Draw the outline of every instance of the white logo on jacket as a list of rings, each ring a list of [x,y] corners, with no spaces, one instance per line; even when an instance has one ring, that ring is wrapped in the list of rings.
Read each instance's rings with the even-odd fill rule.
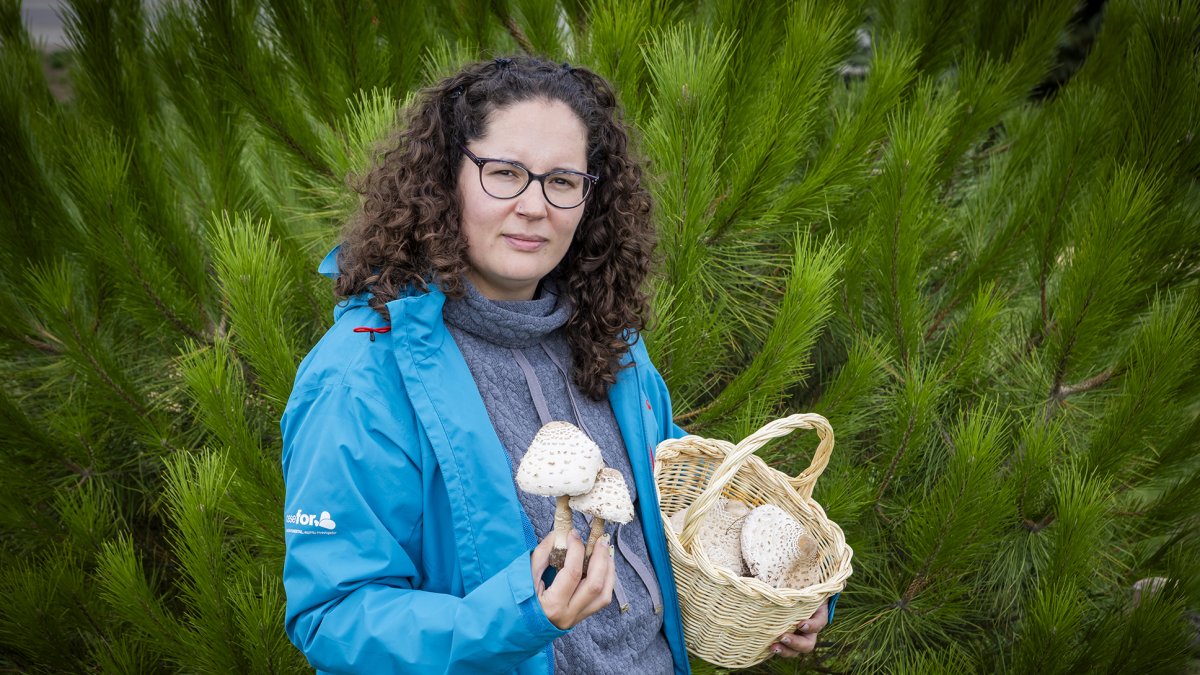
[[[319,516],[303,512],[301,508],[294,513],[285,515],[285,526],[292,526],[319,527],[323,530],[300,529],[293,527],[285,527],[285,531],[289,533],[306,534],[335,534],[336,524],[329,511],[321,511]]]

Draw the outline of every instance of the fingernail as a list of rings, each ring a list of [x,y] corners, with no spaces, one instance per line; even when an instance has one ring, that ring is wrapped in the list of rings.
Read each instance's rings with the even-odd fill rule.
[[[790,645],[790,637],[785,636],[781,638],[780,642],[785,645]]]
[[[781,648],[779,647],[772,647],[772,652],[777,655],[781,653]]]
[[[800,627],[800,631],[803,632],[807,632],[809,629],[809,625],[806,621],[806,623],[803,623]]]

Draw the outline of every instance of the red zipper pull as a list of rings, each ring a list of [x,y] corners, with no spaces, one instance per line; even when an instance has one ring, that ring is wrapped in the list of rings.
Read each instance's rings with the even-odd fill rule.
[[[376,334],[382,334],[390,332],[390,326],[378,327],[359,326],[354,328],[352,332],[361,333],[365,332],[370,334],[370,341],[374,343]]]

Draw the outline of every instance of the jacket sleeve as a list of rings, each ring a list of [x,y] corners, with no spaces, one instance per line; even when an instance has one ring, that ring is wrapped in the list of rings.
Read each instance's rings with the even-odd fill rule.
[[[375,398],[338,385],[294,393],[282,418],[286,554],[283,579],[287,596],[285,628],[292,641],[318,670],[333,672],[464,672],[507,672],[545,648],[555,638],[565,633],[552,625],[544,615],[534,589],[529,552],[515,558],[505,569],[461,597],[451,592],[422,591],[422,516],[425,480],[420,469],[416,422]]]

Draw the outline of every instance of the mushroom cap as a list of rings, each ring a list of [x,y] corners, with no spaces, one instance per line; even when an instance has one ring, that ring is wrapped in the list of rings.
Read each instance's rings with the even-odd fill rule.
[[[684,526],[687,508],[677,511],[668,518],[668,522],[672,530],[677,534],[681,534]]]
[[[784,588],[802,589],[820,582],[822,578],[820,567],[821,557],[817,541],[807,533],[800,536],[796,544],[798,555],[784,572],[777,586]]]
[[[819,582],[820,551],[816,541],[796,519],[775,505],[765,504],[754,509],[746,518],[741,534],[742,552],[750,573],[757,578],[775,587],[802,588]]]
[[[534,494],[554,497],[579,495],[587,492],[592,488],[599,470],[603,465],[601,450],[584,432],[568,422],[556,421],[545,425],[538,431],[522,459],[515,478],[521,490]]]
[[[738,575],[743,575],[745,571],[742,554],[741,537],[743,524],[751,510],[749,506],[737,500],[721,498],[705,516],[700,524],[696,539],[696,543],[704,552],[713,564],[726,568]],[[687,509],[676,512],[669,519],[670,526],[678,533],[682,533]]]
[[[574,510],[612,522],[627,523],[631,521],[634,515],[633,504],[625,481],[621,473],[616,469],[604,467],[597,473],[594,485],[590,491],[582,495],[572,497],[568,505]]]

